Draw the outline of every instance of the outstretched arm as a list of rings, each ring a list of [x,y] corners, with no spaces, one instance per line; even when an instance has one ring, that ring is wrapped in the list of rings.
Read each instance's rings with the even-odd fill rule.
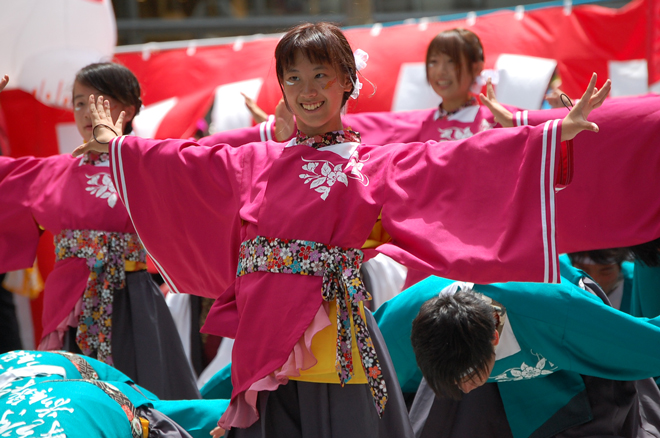
[[[590,113],[593,109],[600,107],[607,96],[611,88],[611,82],[609,78],[599,91],[595,86],[597,77],[596,73],[593,73],[591,80],[585,92],[580,100],[570,111],[568,115],[564,118],[562,123],[561,140],[564,141],[571,140],[579,133],[585,130],[594,132],[598,132],[599,128],[596,124],[587,120]]]
[[[599,90],[595,87],[596,79],[596,74],[594,73],[588,87],[583,96],[564,119],[562,126],[562,141],[573,139],[578,133],[584,130],[589,130],[594,132],[598,132],[598,126],[594,123],[587,121],[587,117],[593,109],[600,107],[609,93],[611,86],[610,80],[606,81],[605,85]],[[496,99],[490,79],[488,79],[487,86],[487,95],[480,94],[480,101],[492,112],[494,119],[504,127],[510,127],[514,126],[512,113],[500,104]]]
[[[0,80],[0,92],[4,89],[7,84],[9,80],[9,76],[5,74]]]
[[[116,122],[113,122],[109,101],[103,100],[103,96],[99,96],[95,103],[95,99],[94,95],[89,95],[89,106],[92,120],[93,132],[93,138],[88,142],[76,148],[71,154],[76,157],[85,153],[85,152],[92,151],[101,153],[109,151],[109,144],[112,139],[119,136],[123,133],[123,121],[125,114],[124,110],[120,113]]]

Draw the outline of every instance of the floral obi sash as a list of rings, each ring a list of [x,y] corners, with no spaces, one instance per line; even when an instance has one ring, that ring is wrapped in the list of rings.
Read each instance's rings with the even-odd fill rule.
[[[323,277],[322,296],[325,301],[335,300],[337,308],[337,329],[336,358],[335,367],[342,386],[353,377],[352,338],[350,319],[352,314],[357,344],[361,354],[361,359],[370,387],[377,412],[381,417],[388,398],[387,390],[375,349],[365,322],[359,311],[359,303],[371,299],[361,280],[359,271],[364,254],[359,249],[343,248],[311,241],[258,237],[254,239],[243,242],[240,248],[237,277],[255,272],[285,273]]]
[[[98,360],[113,365],[111,346],[113,295],[114,290],[124,288],[127,266],[132,270],[146,269],[146,252],[136,234],[90,230],[63,230],[54,238],[57,261],[72,257],[85,258],[90,272],[82,300],[82,311],[79,317],[76,339],[77,344],[85,355],[90,355],[96,350]]]

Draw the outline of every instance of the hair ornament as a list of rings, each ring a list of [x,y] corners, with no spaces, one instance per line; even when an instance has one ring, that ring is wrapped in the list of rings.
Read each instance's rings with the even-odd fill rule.
[[[470,89],[473,94],[478,94],[481,90],[487,83],[487,79],[490,78],[493,85],[498,84],[500,78],[499,71],[491,69],[487,69],[482,71],[480,75],[476,77]]]
[[[363,69],[366,68],[369,57],[368,53],[360,49],[356,49],[353,53],[356,65],[356,69],[358,72]],[[350,97],[353,99],[357,99],[359,95],[361,89],[363,85],[360,81],[356,71],[356,78],[353,82],[352,77],[351,79],[353,83],[354,88],[352,93]]]
[[[449,296],[453,295],[458,292],[461,291],[465,292],[472,291],[474,286],[474,283],[456,281],[456,282],[452,283],[444,288],[440,291],[439,296]]]

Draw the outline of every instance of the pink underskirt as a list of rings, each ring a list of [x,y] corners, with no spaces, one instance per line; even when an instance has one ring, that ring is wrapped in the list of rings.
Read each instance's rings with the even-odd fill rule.
[[[62,320],[55,330],[43,337],[38,346],[37,349],[42,351],[61,350],[64,344],[64,337],[68,330],[72,327],[76,328],[78,325],[79,318],[82,308],[82,296],[76,303],[73,310]]]
[[[327,303],[323,303],[312,321],[301,338],[295,345],[286,362],[279,368],[265,377],[252,384],[247,391],[237,395],[232,401],[218,423],[221,428],[228,430],[232,427],[246,428],[258,421],[259,415],[257,407],[258,395],[259,391],[275,391],[279,385],[287,384],[290,377],[296,377],[300,376],[299,370],[306,370],[316,365],[317,361],[311,350],[312,339],[319,332],[330,325]]]

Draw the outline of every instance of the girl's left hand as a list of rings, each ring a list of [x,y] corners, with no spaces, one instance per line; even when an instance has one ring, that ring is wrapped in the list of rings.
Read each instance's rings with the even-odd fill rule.
[[[492,83],[490,76],[487,80],[487,96],[482,93],[479,96],[481,102],[490,110],[494,117],[494,120],[503,127],[513,127],[513,117],[512,113],[499,103],[496,99]]]
[[[244,98],[246,107],[250,112],[256,124],[264,122],[268,120],[268,114],[264,110],[260,108],[254,100],[245,94],[246,93],[241,92],[241,94]]]
[[[93,135],[90,141],[76,148],[71,154],[76,157],[85,153],[85,152],[92,151],[101,153],[109,151],[109,142],[120,135],[123,131],[123,121],[125,114],[124,110],[120,113],[116,122],[113,122],[109,101],[103,100],[103,96],[99,96],[94,105],[94,95],[89,95],[89,106],[91,115],[93,130]]]
[[[585,130],[595,132],[599,132],[599,127],[594,123],[587,120],[590,113],[593,109],[600,107],[609,93],[611,88],[611,82],[609,78],[599,91],[595,86],[597,77],[596,73],[593,73],[591,80],[584,94],[577,104],[572,108],[568,114],[563,120],[562,124],[561,141],[565,141],[573,139],[579,133]]]
[[[3,90],[9,81],[9,76],[5,74],[1,79],[0,77],[0,92]]]
[[[211,431],[210,434],[213,438],[219,438],[223,436],[224,436],[225,432],[226,431],[218,426]]]

